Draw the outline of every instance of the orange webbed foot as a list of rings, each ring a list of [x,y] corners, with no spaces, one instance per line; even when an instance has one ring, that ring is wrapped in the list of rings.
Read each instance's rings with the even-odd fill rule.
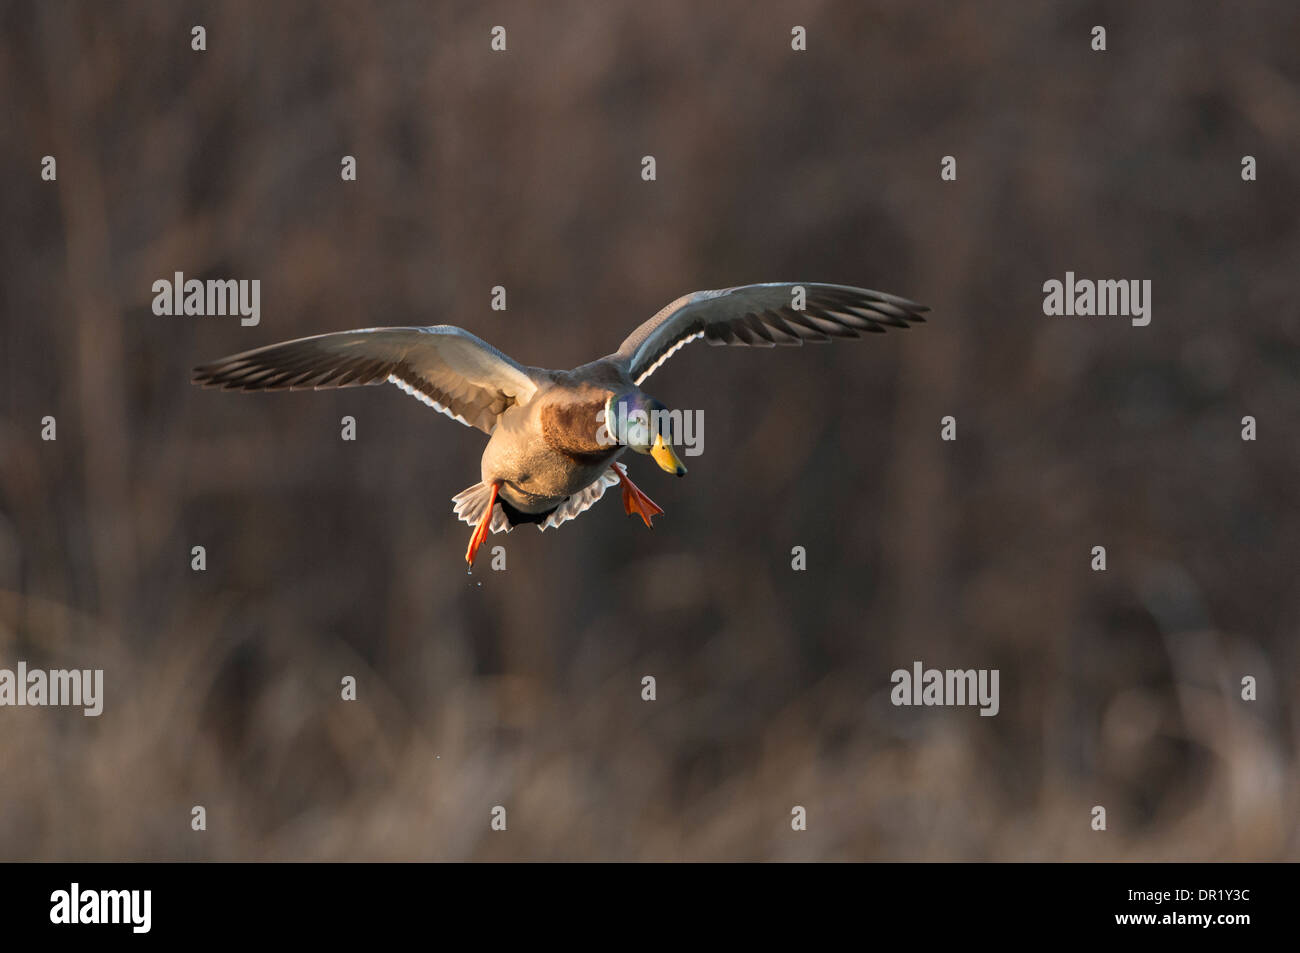
[[[646,526],[652,528],[652,516],[661,515],[664,511],[639,489],[627,476],[625,468],[621,464],[615,463],[610,465],[619,478],[622,488],[623,504],[627,515],[637,515],[641,517]]]

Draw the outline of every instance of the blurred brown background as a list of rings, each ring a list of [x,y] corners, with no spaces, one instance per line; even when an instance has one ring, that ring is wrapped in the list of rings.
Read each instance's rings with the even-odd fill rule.
[[[0,859],[1293,859],[1300,856],[1298,738],[1300,335],[1295,292],[1300,188],[1300,10],[1294,3],[529,3],[445,4],[11,3],[0,6],[0,666],[105,668],[106,711],[0,708]],[[680,482],[635,459],[632,473],[667,512],[649,533],[612,496],[560,531],[505,536],[509,570],[466,575],[449,497],[477,479],[483,439],[390,388],[246,396],[192,389],[191,365],[284,338],[369,325],[459,323],[528,364],[569,367],[611,351],[631,328],[680,293],[763,280],[822,280],[876,287],[932,305],[932,323],[911,331],[801,351],[687,348],[654,376],[650,390],[672,406],[705,410],[705,452]],[[891,707],[889,675],[912,664],[1001,669],[1001,713]],[[1082,277],[1152,279],[1153,322],[1043,316],[1041,284],[1070,270]],[[173,274],[262,280],[262,320],[153,316],[151,282]],[[1109,571],[1089,571],[1091,546],[1108,547]],[[359,181],[339,181],[342,155],[358,157]],[[359,701],[339,701],[342,675],[358,677]],[[507,806],[509,832],[489,831],[489,810]],[[494,24],[507,26],[508,53],[488,50]],[[1092,805],[1108,807],[1108,832],[1089,830]],[[338,439],[343,414],[358,418],[358,442]],[[508,288],[509,311],[489,310],[491,286]],[[1239,700],[1244,674],[1259,678],[1259,701]],[[956,415],[959,440],[940,442],[939,420]],[[1090,50],[1092,25],[1108,27],[1108,52]],[[658,677],[658,702],[640,700],[642,675]],[[190,832],[193,804],[207,807],[208,832]],[[941,156],[957,157],[958,181],[940,182]],[[809,52],[790,51],[793,25],[807,27]],[[640,181],[642,155],[657,157],[658,182]],[[794,804],[808,808],[809,831],[789,830]],[[1244,414],[1258,417],[1258,442],[1239,439]],[[190,51],[192,25],[207,27],[207,53]],[[44,154],[58,158],[58,182],[39,179]],[[1245,154],[1258,157],[1259,182],[1239,178]],[[808,548],[808,571],[790,571],[792,546]],[[39,440],[45,414],[58,418],[57,442]],[[190,571],[190,547],[202,544],[209,569]]]

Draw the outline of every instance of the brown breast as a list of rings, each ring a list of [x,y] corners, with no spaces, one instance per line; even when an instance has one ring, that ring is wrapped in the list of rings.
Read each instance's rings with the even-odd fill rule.
[[[566,388],[546,398],[539,414],[543,438],[549,446],[580,462],[590,463],[615,454],[617,446],[596,440],[601,423],[599,417],[613,391],[588,385],[581,385],[576,388]]]

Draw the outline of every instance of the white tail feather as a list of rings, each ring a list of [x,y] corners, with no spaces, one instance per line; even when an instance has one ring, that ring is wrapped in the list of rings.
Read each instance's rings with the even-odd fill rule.
[[[477,526],[491,497],[491,488],[486,484],[479,482],[465,489],[452,498],[454,514],[470,526]],[[512,528],[499,502],[494,506],[490,529],[492,533],[509,532]]]

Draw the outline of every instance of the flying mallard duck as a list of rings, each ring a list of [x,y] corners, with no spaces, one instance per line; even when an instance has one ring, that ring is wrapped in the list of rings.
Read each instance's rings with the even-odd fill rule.
[[[455,515],[474,527],[465,557],[470,566],[487,535],[532,522],[541,530],[559,525],[589,509],[610,487],[621,483],[625,513],[639,515],[648,527],[662,510],[631,481],[618,459],[627,448],[650,456],[663,470],[681,476],[687,471],[673,450],[666,407],[639,386],[678,349],[701,337],[711,344],[766,347],[828,341],[922,322],[925,306],[877,291],[830,284],[771,283],[692,293],[677,299],[630,334],[615,353],[566,372],[523,366],[467,331],[453,326],[372,328],[319,335],[254,349],[194,369],[193,383],[243,391],[346,387],[390,382],[440,412],[491,435],[481,461],[481,481],[453,497]]]

